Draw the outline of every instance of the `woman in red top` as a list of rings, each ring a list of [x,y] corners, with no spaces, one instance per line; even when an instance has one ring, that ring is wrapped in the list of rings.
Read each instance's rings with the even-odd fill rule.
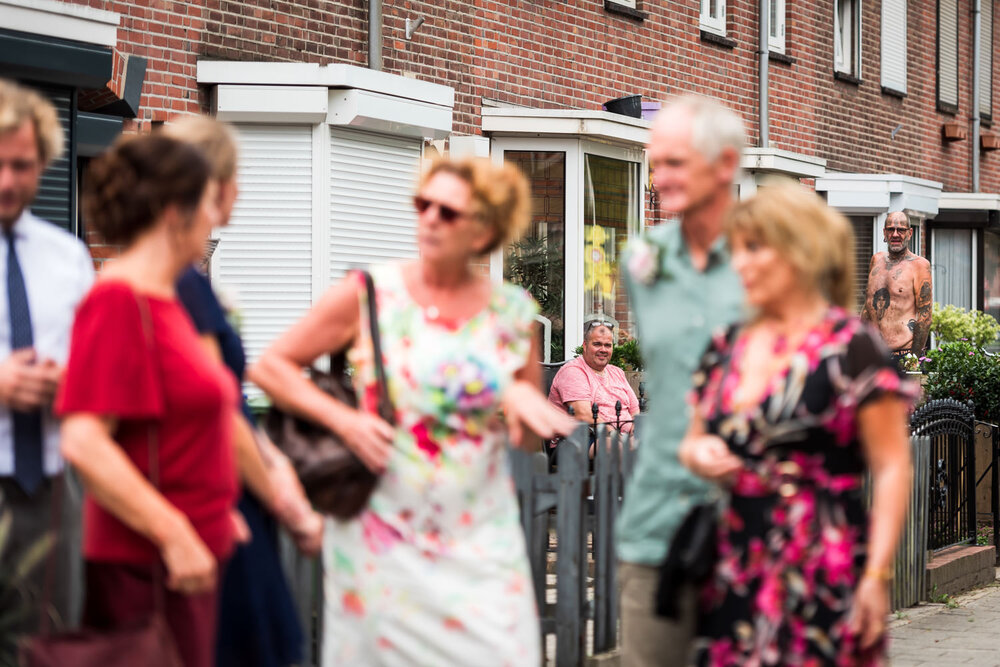
[[[125,139],[92,163],[82,204],[85,218],[108,242],[125,246],[121,257],[108,265],[78,310],[64,383],[56,407],[63,417],[62,452],[81,475],[87,491],[84,515],[84,549],[87,583],[84,623],[94,627],[112,627],[148,618],[154,607],[154,584],[165,585],[165,616],[186,667],[209,667],[213,661],[218,569],[232,551],[236,527],[237,471],[230,430],[239,392],[232,375],[206,353],[173,288],[180,273],[201,255],[211,228],[219,222],[216,187],[206,160],[196,148],[162,135]],[[150,482],[151,465],[159,479],[156,485]]]

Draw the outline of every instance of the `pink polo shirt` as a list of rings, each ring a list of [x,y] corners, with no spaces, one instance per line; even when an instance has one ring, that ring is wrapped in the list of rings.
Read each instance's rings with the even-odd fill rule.
[[[598,421],[612,423],[616,422],[615,405],[616,401],[621,401],[622,407],[621,420],[631,420],[632,414],[640,412],[638,400],[621,369],[609,364],[600,376],[588,366],[581,355],[567,362],[559,371],[554,378],[548,397],[549,402],[565,410],[566,404],[578,401],[585,401],[589,404],[596,402],[599,406]]]

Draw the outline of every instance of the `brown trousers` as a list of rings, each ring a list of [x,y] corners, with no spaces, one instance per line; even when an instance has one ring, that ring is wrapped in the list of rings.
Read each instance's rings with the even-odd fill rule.
[[[659,579],[659,567],[620,562],[618,573],[620,596],[621,624],[621,667],[682,667],[690,664],[697,614],[696,593],[693,587],[683,587],[678,603],[679,617],[677,621],[662,618],[656,615],[654,601]]]

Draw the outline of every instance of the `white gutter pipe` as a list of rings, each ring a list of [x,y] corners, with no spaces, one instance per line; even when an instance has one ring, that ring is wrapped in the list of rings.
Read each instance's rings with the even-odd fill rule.
[[[383,69],[382,58],[383,45],[382,36],[382,0],[369,0],[368,7],[368,67],[373,70],[380,71]]]
[[[981,121],[979,103],[981,94],[979,73],[982,61],[982,41],[981,0],[973,0],[972,7],[973,40],[972,57],[972,114],[971,177],[972,185],[971,190],[975,193],[980,191],[980,139]]]
[[[758,121],[759,131],[759,148],[769,148],[769,119],[768,108],[769,86],[768,82],[769,64],[769,0],[759,0],[759,7],[759,76],[758,99],[759,115]]]

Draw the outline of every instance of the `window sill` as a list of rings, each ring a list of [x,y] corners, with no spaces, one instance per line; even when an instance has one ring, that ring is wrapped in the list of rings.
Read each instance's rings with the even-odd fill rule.
[[[836,70],[835,69],[833,74],[835,79],[858,86],[860,86],[862,82],[860,78],[852,74]]]
[[[701,40],[715,44],[730,49],[735,48],[737,44],[736,40],[702,29],[700,32],[700,36]]]
[[[889,96],[895,97],[900,99],[904,99],[908,96],[906,92],[901,91],[891,88],[885,86],[881,86],[881,90],[882,94]]]
[[[784,53],[775,51],[769,51],[769,60],[781,63],[788,65],[792,65],[797,61],[792,57]]]
[[[631,18],[641,22],[648,18],[648,13],[631,7],[620,4],[611,0],[605,0],[604,7],[606,12],[617,14]]]
[[[937,103],[937,110],[942,113],[945,113],[951,115],[956,115],[958,112],[958,106],[954,104],[949,103],[938,100]]]

